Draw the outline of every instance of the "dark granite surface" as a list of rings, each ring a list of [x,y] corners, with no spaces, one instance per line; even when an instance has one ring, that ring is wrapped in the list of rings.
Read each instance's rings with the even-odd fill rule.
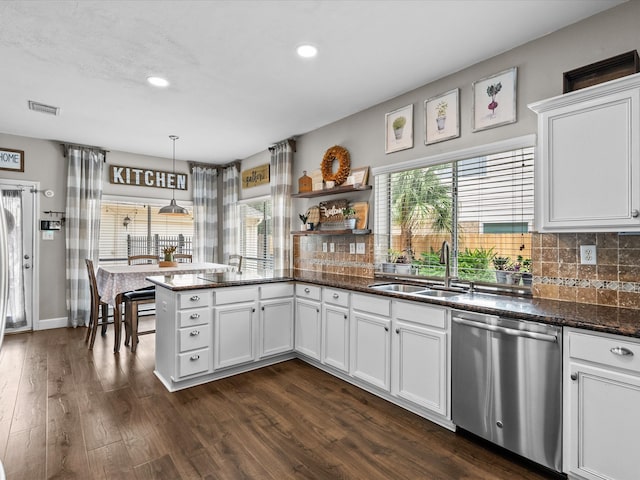
[[[174,290],[182,290],[244,285],[295,280],[325,286],[413,301],[440,305],[474,312],[505,316],[512,318],[535,321],[563,326],[573,327],[640,338],[640,310],[603,306],[537,298],[525,298],[484,293],[463,293],[447,298],[420,297],[413,295],[378,291],[369,287],[373,284],[392,283],[388,280],[311,272],[296,271],[294,276],[292,272],[279,272],[273,275],[265,276],[232,273],[191,275],[182,275],[170,277],[149,277],[148,280],[162,287]]]

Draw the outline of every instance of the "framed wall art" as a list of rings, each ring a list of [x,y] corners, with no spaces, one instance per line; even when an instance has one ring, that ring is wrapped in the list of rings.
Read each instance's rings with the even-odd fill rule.
[[[413,104],[407,106],[386,114],[385,118],[386,130],[385,153],[390,153],[401,150],[408,149],[413,147]]]
[[[0,170],[7,170],[19,172],[24,172],[24,151],[20,150],[11,149],[5,148],[0,148]]]
[[[473,122],[472,129],[474,133],[483,130],[516,122],[516,101],[517,79],[517,66],[509,69],[486,78],[473,82],[473,111],[472,116]]]
[[[351,174],[353,178],[353,185],[367,185],[368,179],[369,167],[361,167],[359,168],[352,169]]]
[[[455,89],[428,99],[424,103],[425,133],[425,145],[431,144],[459,137],[460,136],[459,107],[459,89]]]

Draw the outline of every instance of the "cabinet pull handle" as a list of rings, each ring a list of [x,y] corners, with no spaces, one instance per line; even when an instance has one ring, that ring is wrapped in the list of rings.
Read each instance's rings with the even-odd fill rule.
[[[334,299],[338,299],[339,298],[339,294],[335,293],[334,292],[333,297]]]
[[[316,310],[318,314],[320,311],[320,309],[318,308]]]
[[[633,356],[634,354],[632,351],[624,347],[614,347],[610,349],[610,352],[616,355],[623,356]]]
[[[304,289],[305,294],[306,293],[310,293],[310,289],[308,287]]]
[[[256,309],[254,308],[252,308],[252,313],[255,313]]]
[[[571,380],[576,381],[578,378],[578,374],[576,373],[572,373],[570,376]]]
[[[190,301],[199,301],[200,299],[200,297],[196,295],[194,295],[190,297]]]
[[[637,209],[633,209],[631,213],[631,216],[634,218],[638,218],[636,217],[640,216],[640,211]]]
[[[385,326],[384,328],[387,333],[389,331],[389,327],[387,327]]]
[[[263,307],[262,305],[261,310],[264,311],[265,309],[264,305]]]
[[[400,332],[399,328],[398,328],[395,330],[396,334],[399,334]]]
[[[196,319],[200,318],[200,314],[198,313],[194,313],[190,315],[191,320],[192,319]]]
[[[195,354],[190,357],[190,361],[195,361],[199,360],[200,356],[197,354]]]
[[[200,332],[197,330],[195,330],[190,332],[190,336],[198,336]]]

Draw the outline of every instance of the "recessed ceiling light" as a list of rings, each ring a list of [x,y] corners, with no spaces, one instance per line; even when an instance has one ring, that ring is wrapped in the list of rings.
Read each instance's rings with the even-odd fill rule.
[[[159,87],[165,87],[169,86],[169,81],[163,78],[154,76],[149,76],[151,77],[147,77],[147,79],[148,83],[154,86]]]
[[[316,56],[317,54],[317,49],[314,45],[304,44],[306,45],[302,45],[298,46],[297,50],[297,54],[301,57],[306,58],[311,58]]]

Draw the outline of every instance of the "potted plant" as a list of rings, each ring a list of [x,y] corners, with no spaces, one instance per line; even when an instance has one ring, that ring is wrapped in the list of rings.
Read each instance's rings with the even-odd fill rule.
[[[395,269],[396,263],[401,253],[400,251],[389,249],[388,252],[388,258],[387,256],[388,261],[382,263],[382,271],[386,273],[395,273]]]
[[[521,265],[518,261],[514,263],[510,264],[506,267],[506,283],[512,285],[519,285],[522,277],[521,269]]]
[[[344,225],[346,230],[354,230],[356,227],[357,218],[355,209],[351,207],[343,208]]]
[[[302,230],[300,231],[305,231],[308,229],[307,225],[308,215],[306,214],[299,214],[299,219],[301,220],[302,224],[300,229]]]
[[[505,257],[497,256],[493,258],[492,262],[496,271],[496,279],[497,283],[507,283],[507,271],[510,260],[510,257]]]
[[[392,127],[394,131],[395,139],[398,140],[402,138],[403,130],[403,129],[406,124],[406,118],[403,116],[399,116],[393,121],[392,126]]]
[[[532,286],[532,281],[533,275],[531,271],[531,259],[529,258],[525,259],[524,260],[522,256],[518,256],[518,260],[521,264],[522,280],[523,286]]]

